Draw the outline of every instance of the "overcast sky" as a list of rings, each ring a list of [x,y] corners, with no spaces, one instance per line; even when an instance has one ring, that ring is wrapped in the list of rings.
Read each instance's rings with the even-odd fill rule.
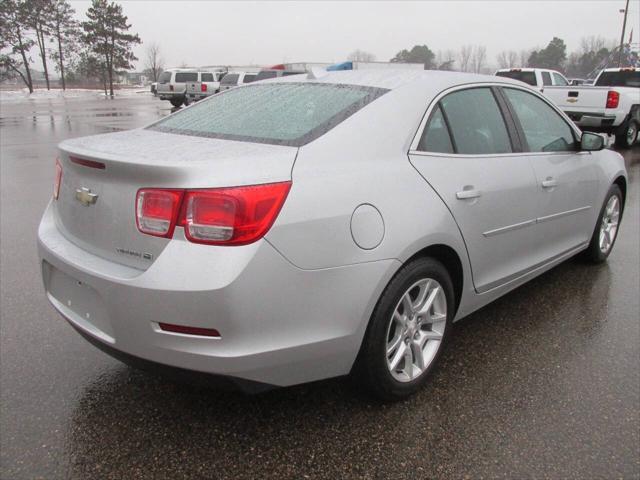
[[[343,60],[356,48],[373,53],[379,61],[387,61],[400,50],[418,44],[426,44],[434,51],[456,50],[466,44],[486,45],[489,64],[496,64],[495,57],[502,50],[519,50],[544,46],[555,36],[563,37],[570,51],[578,48],[582,37],[596,35],[619,42],[623,15],[618,10],[624,8],[624,0],[566,0],[526,1],[514,0],[492,1],[477,0],[404,2],[398,1],[317,2],[299,1],[278,2],[150,1],[120,1],[135,33],[139,34],[144,43],[159,42],[167,67],[187,64],[191,66],[225,64],[237,65],[252,64],[266,65],[283,62],[308,61],[338,62]],[[640,39],[640,0],[631,0],[627,31],[634,27],[634,42]],[[79,17],[83,18],[90,1],[71,1]],[[145,44],[136,48],[136,55],[143,60]]]

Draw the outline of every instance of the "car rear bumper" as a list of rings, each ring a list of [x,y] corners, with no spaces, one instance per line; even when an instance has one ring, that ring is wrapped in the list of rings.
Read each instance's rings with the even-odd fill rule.
[[[93,255],[67,240],[58,228],[50,205],[45,212],[38,231],[38,244],[45,289],[49,301],[75,328],[110,350],[160,364],[278,386],[292,385],[347,374],[356,358],[367,323],[377,298],[399,264],[397,260],[386,260],[318,270],[303,270],[291,265],[266,239],[244,247],[217,247],[192,244],[181,238],[174,238],[147,270],[139,270]],[[220,338],[203,337],[161,331],[159,322],[219,330]]]

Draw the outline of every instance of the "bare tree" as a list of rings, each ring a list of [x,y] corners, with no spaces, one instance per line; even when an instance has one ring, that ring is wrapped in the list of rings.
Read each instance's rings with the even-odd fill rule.
[[[351,61],[362,62],[374,62],[376,59],[375,55],[369,52],[358,49],[355,50],[348,55],[347,59]]]
[[[157,81],[160,74],[164,69],[164,61],[161,55],[160,47],[158,43],[153,42],[148,45],[146,51],[146,55],[145,64],[146,70],[150,73],[153,80],[155,83]]]
[[[518,58],[518,53],[514,51],[501,51],[497,56],[497,61],[500,68],[511,68],[517,66]]]
[[[470,64],[471,58],[473,54],[473,45],[466,45],[461,48],[459,55],[459,61],[460,71],[464,72],[468,72],[470,68]]]
[[[519,66],[522,67],[527,67],[529,63],[529,59],[533,50],[529,49],[524,49],[526,50],[521,50],[519,53]]]
[[[473,72],[477,73],[481,73],[484,66],[486,59],[486,46],[475,46],[473,50],[473,54],[471,59],[472,69],[473,67]]]
[[[455,52],[452,50],[447,50],[445,51],[438,51],[436,57],[435,65],[437,70],[453,70],[455,63]]]

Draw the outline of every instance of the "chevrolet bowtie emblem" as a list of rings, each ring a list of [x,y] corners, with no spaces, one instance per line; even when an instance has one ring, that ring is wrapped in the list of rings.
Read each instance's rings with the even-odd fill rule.
[[[80,187],[82,188],[76,190],[75,198],[84,206],[89,206],[96,203],[98,198],[98,194],[92,193],[90,189],[84,187]]]

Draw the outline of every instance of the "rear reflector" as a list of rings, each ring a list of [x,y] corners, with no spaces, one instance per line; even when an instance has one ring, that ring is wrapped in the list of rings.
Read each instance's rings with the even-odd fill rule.
[[[151,235],[162,237],[170,237],[172,236],[184,192],[179,190],[143,189],[138,191],[136,201],[136,222],[139,230],[144,233]]]
[[[79,158],[71,156],[70,155],[69,159],[72,163],[83,166],[91,168],[101,169],[103,170],[106,168],[104,163],[101,162],[84,159]]]
[[[56,158],[55,169],[54,185],[53,192],[53,197],[56,201],[58,199],[62,178],[63,173],[61,164],[58,158]]]
[[[162,331],[190,335],[221,338],[221,336],[218,330],[210,328],[192,327],[180,325],[171,324],[163,323],[158,323],[159,327]]]
[[[203,92],[207,92],[207,84],[203,83],[201,85],[201,91]]]
[[[606,104],[606,108],[617,108],[619,104],[619,97],[620,97],[618,92],[613,90],[608,92],[607,97]]]

